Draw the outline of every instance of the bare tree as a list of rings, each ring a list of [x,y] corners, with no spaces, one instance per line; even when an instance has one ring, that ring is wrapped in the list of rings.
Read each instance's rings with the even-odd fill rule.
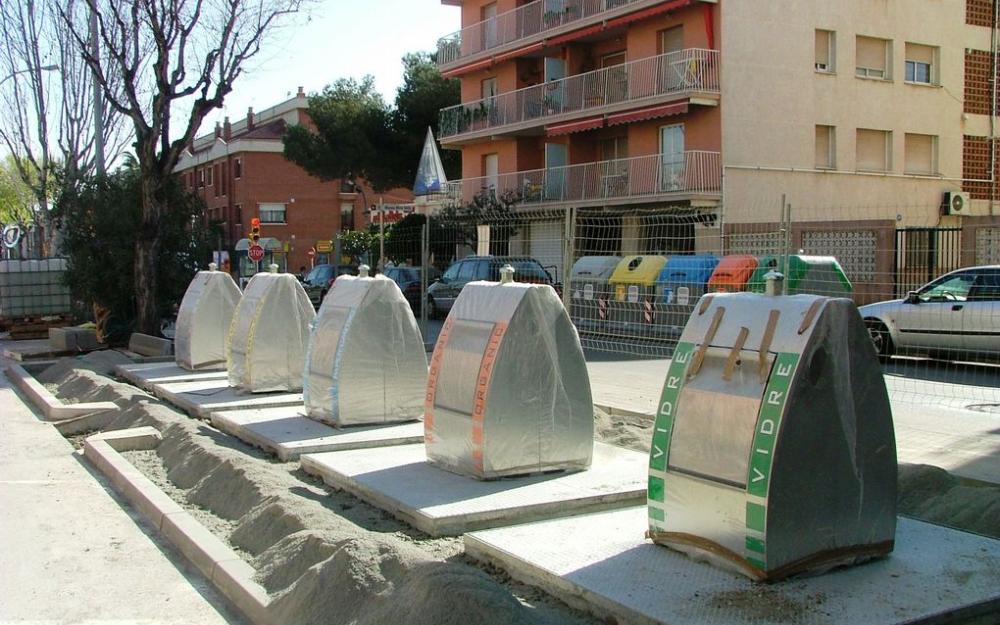
[[[143,332],[154,333],[159,329],[155,264],[162,238],[157,224],[170,207],[166,205],[164,190],[179,159],[209,112],[221,107],[247,62],[258,54],[262,43],[284,15],[297,12],[307,0],[83,0],[88,11],[64,12],[64,18],[73,33],[78,50],[94,72],[110,107],[128,118],[134,128],[135,148],[141,179],[141,227],[137,237],[134,269],[137,327]],[[101,46],[100,59],[91,53],[88,43],[87,13],[96,12]],[[124,78],[120,93],[111,87],[116,76]],[[173,132],[173,122],[178,122],[179,132]]]
[[[24,183],[31,189],[35,202],[32,219],[51,242],[53,234],[48,202],[61,185],[71,185],[95,168],[95,131],[92,112],[92,73],[77,49],[76,42],[60,14],[62,2],[58,0],[22,0],[0,3],[0,110],[0,142],[13,156],[12,163]],[[103,140],[109,160],[117,159],[127,140],[122,117],[119,112],[109,111],[103,125]],[[121,80],[114,80],[108,87],[120,91]],[[78,0],[69,0],[67,6],[71,11]]]

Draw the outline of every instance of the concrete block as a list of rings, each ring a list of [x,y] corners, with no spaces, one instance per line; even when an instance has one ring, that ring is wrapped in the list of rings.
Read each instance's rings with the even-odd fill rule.
[[[345,490],[409,523],[432,536],[456,535],[472,530],[631,505],[645,501],[647,454],[595,442],[592,467],[588,470],[574,473],[552,473],[487,481],[481,481],[447,472],[427,462],[424,445],[408,445],[304,455],[300,458],[301,467],[308,473],[321,477],[327,485]]]
[[[58,398],[54,397],[48,389],[20,366],[15,364],[7,368],[6,372],[7,376],[29,399],[42,413],[45,419],[49,421],[60,421],[96,412],[117,410],[117,405],[112,402],[97,402],[72,404],[64,405]]]
[[[52,350],[57,352],[68,351],[91,351],[97,349],[99,345],[97,339],[96,330],[90,328],[70,327],[65,327],[61,328],[49,328],[49,343]]]
[[[343,428],[335,428],[318,422],[304,416],[302,405],[282,407],[227,411],[212,413],[210,418],[213,426],[242,440],[276,455],[282,461],[297,460],[302,454],[409,444],[423,442],[423,422],[393,423],[371,426],[354,426]]]
[[[230,547],[185,511],[163,514],[160,530],[163,535],[190,561],[207,577],[211,579],[216,563],[238,557]]]
[[[212,412],[245,409],[287,406],[301,406],[303,397],[301,393],[248,393],[229,387],[227,380],[205,380],[203,381],[162,384],[154,384],[151,390],[156,396],[172,404],[192,416],[207,419]]]
[[[113,449],[118,452],[155,449],[162,440],[161,433],[150,425],[134,428],[99,433],[87,438],[88,441],[104,441]]]
[[[218,590],[237,606],[249,619],[257,625],[262,625],[270,623],[267,607],[269,602],[269,597],[265,589],[253,580],[256,571],[247,563],[237,557],[233,559],[216,562],[211,578],[212,582]]]
[[[208,370],[200,371],[190,371],[183,368],[172,362],[148,362],[120,365],[115,367],[115,375],[144,390],[150,391],[154,384],[196,381],[227,381],[227,371]]]
[[[138,333],[133,333],[130,337],[128,350],[144,356],[155,357],[164,357],[173,355],[173,343],[171,340]]]
[[[775,623],[810,623],[832,625],[967,622],[991,622],[1000,609],[1000,585],[996,574],[1000,567],[1000,541],[902,518],[898,519],[895,550],[888,558],[815,576],[762,585],[737,574],[695,560],[644,539],[648,512],[644,506],[472,533],[464,536],[465,552],[473,558],[501,567],[516,579],[540,587],[574,607],[611,622],[651,624],[684,623],[703,625]]]

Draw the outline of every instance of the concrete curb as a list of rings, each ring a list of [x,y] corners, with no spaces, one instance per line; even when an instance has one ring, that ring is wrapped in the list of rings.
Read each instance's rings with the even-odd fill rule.
[[[57,422],[97,412],[117,410],[118,406],[112,402],[101,402],[70,404],[64,404],[22,367],[13,363],[6,370],[7,377],[26,395],[35,406],[41,410],[46,420]]]
[[[118,451],[153,449],[160,443],[160,433],[150,426],[97,434],[89,437],[84,441],[84,455],[145,518],[240,611],[255,625],[273,625],[268,612],[269,596],[263,587],[253,580],[256,571],[238,556],[231,548],[202,525],[120,455]]]

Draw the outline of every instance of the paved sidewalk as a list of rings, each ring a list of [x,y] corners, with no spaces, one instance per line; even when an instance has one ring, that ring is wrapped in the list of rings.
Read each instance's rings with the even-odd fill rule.
[[[905,392],[927,383],[915,380],[902,380],[887,374],[886,381],[890,393],[899,462],[927,464],[942,468],[964,477],[1000,484],[1000,414],[942,406],[940,397]],[[647,415],[654,415],[670,360],[603,361],[587,363],[594,402],[599,407]],[[964,403],[975,403],[977,396],[962,386],[954,386],[950,391],[959,399],[962,392],[971,393]],[[927,392],[942,392],[932,386]]]
[[[0,374],[0,595],[0,623],[23,621],[54,623],[137,622],[156,624],[208,624],[243,623],[207,582],[164,543],[150,535],[153,531],[112,494],[104,481],[51,425],[40,421],[12,387],[5,375]],[[10,363],[0,357],[0,372]]]

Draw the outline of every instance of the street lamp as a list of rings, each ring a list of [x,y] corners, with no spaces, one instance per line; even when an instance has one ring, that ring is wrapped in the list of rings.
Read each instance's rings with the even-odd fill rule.
[[[0,79],[0,85],[1,85],[8,80],[18,75],[31,72],[34,68],[28,68],[15,71],[2,79]],[[59,65],[53,64],[52,65],[42,66],[39,69],[42,71],[54,71],[59,69]]]

